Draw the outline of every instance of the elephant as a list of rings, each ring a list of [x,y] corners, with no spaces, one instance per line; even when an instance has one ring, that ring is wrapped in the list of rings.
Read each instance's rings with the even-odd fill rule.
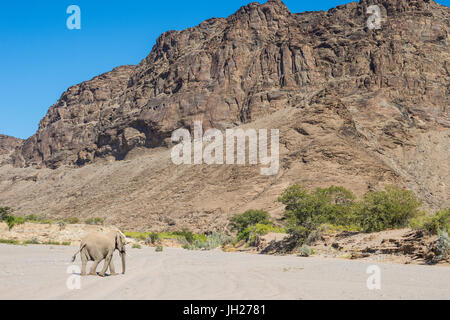
[[[112,231],[108,233],[94,233],[87,236],[83,239],[79,251],[71,258],[73,263],[76,259],[77,255],[80,254],[82,262],[82,269],[81,276],[86,276],[86,267],[88,261],[95,261],[90,271],[90,275],[97,275],[96,270],[99,263],[103,260],[105,260],[104,266],[99,276],[104,277],[108,267],[111,275],[117,275],[115,271],[112,259],[114,251],[118,250],[122,259],[122,274],[125,274],[126,268],[126,237],[121,231]]]

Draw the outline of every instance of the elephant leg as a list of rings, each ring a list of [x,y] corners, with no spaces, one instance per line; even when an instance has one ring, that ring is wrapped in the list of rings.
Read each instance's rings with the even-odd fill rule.
[[[99,275],[99,276],[104,277],[107,270],[111,262],[112,258],[112,254],[108,254],[108,255],[105,260],[104,266],[102,270]]]
[[[85,254],[82,251],[81,255],[82,265],[81,276],[86,276],[87,274],[86,275],[87,262],[88,260]]]
[[[101,261],[102,260],[96,260],[98,261],[94,261],[94,263],[92,267],[91,268],[90,275],[95,275],[95,276],[97,275],[96,270],[98,266]]]
[[[110,274],[111,276],[115,276],[118,274],[115,271],[115,269],[113,261],[111,259],[110,265],[109,263],[109,268]]]

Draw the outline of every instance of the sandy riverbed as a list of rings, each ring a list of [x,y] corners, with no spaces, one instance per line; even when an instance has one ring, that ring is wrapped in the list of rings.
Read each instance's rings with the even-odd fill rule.
[[[195,252],[178,249],[166,249],[161,253],[156,253],[153,248],[129,249],[127,274],[114,277],[91,277],[81,278],[81,290],[69,290],[65,284],[70,275],[66,272],[71,265],[70,259],[77,247],[27,246],[14,246],[0,245],[0,299],[198,299],[294,299],[443,299],[450,300],[450,268],[410,265],[378,264],[381,269],[382,288],[378,291],[367,290],[367,268],[374,263],[334,259],[267,256],[236,253],[225,253],[220,251],[202,252]],[[120,269],[120,258],[115,256],[116,269]],[[74,265],[82,265],[78,258]]]

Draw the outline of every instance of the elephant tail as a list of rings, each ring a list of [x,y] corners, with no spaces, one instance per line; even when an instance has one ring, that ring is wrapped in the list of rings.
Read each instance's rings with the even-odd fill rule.
[[[79,252],[78,250],[72,258],[72,263],[75,262],[77,255],[83,250],[86,245],[87,244],[84,244],[80,247]]]

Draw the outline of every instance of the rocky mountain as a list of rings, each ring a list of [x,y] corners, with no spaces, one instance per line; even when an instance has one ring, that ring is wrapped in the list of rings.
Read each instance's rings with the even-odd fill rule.
[[[266,4],[251,3],[227,18],[211,19],[185,31],[170,31],[161,35],[150,54],[138,66],[124,66],[67,90],[41,122],[38,132],[15,149],[9,160],[15,165],[0,167],[1,201],[19,207],[19,211],[40,210],[52,215],[109,215],[112,221],[126,225],[151,224],[162,229],[180,222],[201,229],[207,226],[222,226],[226,216],[244,208],[264,207],[275,214],[282,210],[274,202],[280,191],[291,183],[300,182],[308,186],[345,185],[360,195],[369,189],[392,183],[411,188],[433,209],[449,204],[450,159],[450,116],[449,112],[450,58],[449,43],[450,9],[431,0],[363,0],[322,12],[292,13],[280,0],[269,0]],[[202,121],[204,129],[215,128],[223,130],[231,127],[280,129],[282,169],[277,177],[261,177],[255,167],[212,166],[176,167],[170,161],[170,137],[173,131],[182,127],[192,129],[194,121]],[[375,4],[381,9],[381,30],[367,28],[368,7]],[[39,192],[43,188],[52,193],[51,201]],[[82,176],[88,180],[82,187],[76,183]],[[9,191],[23,194],[13,199]]]

